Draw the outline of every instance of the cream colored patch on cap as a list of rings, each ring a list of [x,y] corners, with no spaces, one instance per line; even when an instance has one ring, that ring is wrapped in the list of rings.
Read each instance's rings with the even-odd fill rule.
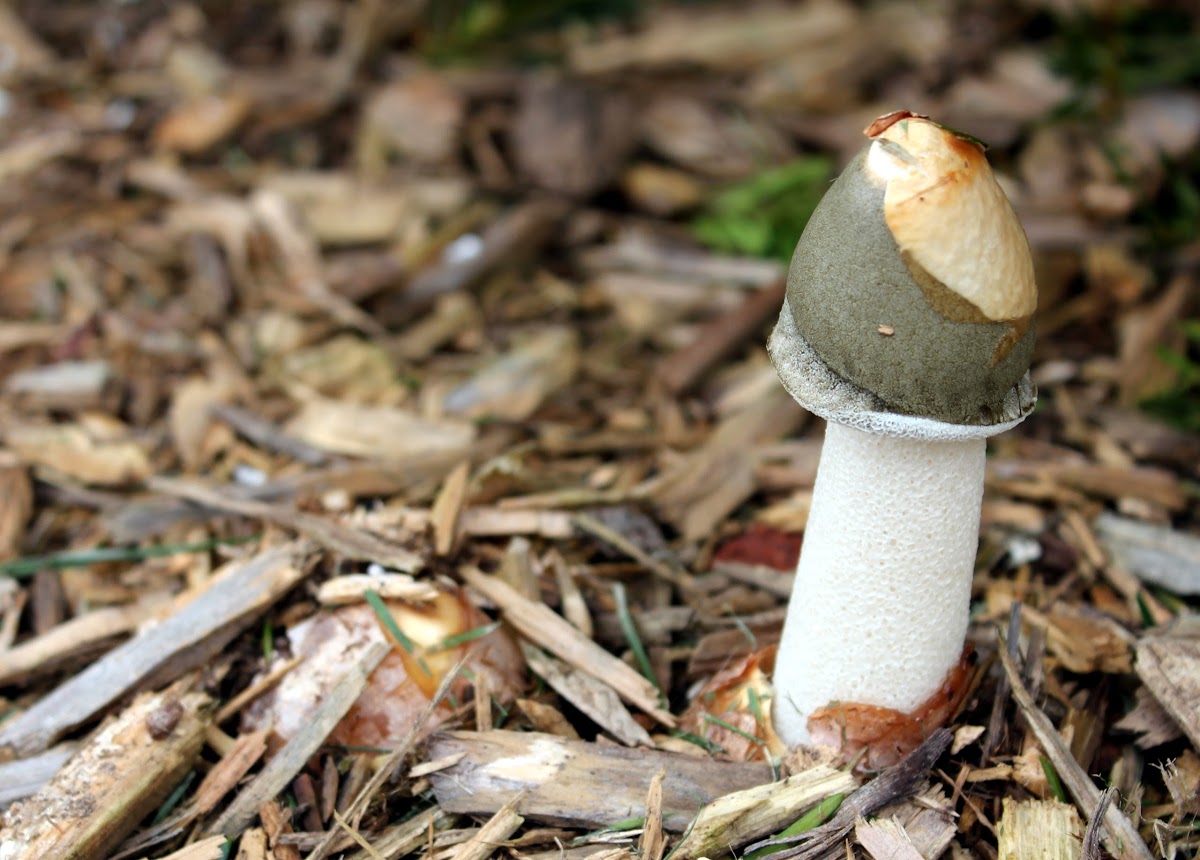
[[[1037,292],[1028,242],[1021,225],[993,175],[980,146],[924,118],[901,112],[879,119],[866,130],[874,140],[866,157],[866,168],[885,183],[884,217],[900,249],[941,283],[977,307],[989,319],[996,322],[1029,317],[1036,308]]]

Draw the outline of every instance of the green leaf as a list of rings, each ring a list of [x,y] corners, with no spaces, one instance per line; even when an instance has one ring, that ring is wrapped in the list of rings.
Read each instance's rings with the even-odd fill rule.
[[[785,838],[798,835],[813,829],[826,822],[838,810],[845,796],[842,792],[826,798],[798,819],[791,825],[773,837],[775,839]],[[743,860],[757,860],[788,848],[788,845],[774,845],[761,848],[745,855]]]
[[[434,653],[455,648],[467,643],[486,636],[495,631],[501,626],[501,622],[497,621],[477,627],[459,634],[452,635],[433,645],[427,649],[427,653]]]
[[[659,690],[660,697],[662,697],[662,690],[654,672],[653,667],[641,639],[628,605],[624,586],[619,582],[613,584],[613,591],[618,619],[623,632],[644,677]]]
[[[1067,803],[1067,796],[1058,774],[1052,762],[1044,755],[1039,757],[1042,768],[1047,780],[1051,792],[1056,799],[1063,803]]]
[[[418,666],[428,675],[432,675],[431,671],[418,652],[416,644],[403,632],[378,592],[372,589],[368,589],[363,596],[375,613],[380,622],[392,637],[407,653],[416,657]]]
[[[42,570],[47,570],[83,567],[95,564],[117,562],[138,562],[148,559],[187,553],[207,552],[223,545],[238,545],[257,540],[259,535],[247,537],[216,539],[194,543],[157,545],[141,547],[97,547],[81,550],[71,550],[36,556],[25,556],[0,564],[0,575],[7,575],[19,579],[31,576]]]

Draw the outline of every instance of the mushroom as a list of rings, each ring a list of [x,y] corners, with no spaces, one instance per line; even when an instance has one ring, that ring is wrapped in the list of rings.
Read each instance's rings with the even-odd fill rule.
[[[775,667],[774,728],[789,746],[820,743],[841,747],[849,754],[866,748],[866,765],[883,766],[898,759],[951,716],[969,680],[969,649],[964,650],[983,490],[986,438],[1016,425],[1032,410],[1037,393],[1028,376],[1037,293],[1026,235],[986,162],[982,143],[918,115],[901,110],[876,119],[864,132],[871,140],[827,191],[795,247],[783,308],[767,347],[783,384],[798,402],[828,422],[801,555]]]

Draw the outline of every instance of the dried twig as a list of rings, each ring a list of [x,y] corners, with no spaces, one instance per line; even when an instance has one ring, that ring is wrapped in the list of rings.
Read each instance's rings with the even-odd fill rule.
[[[1010,693],[1007,677],[1001,676],[996,689],[986,734],[981,747],[980,762],[986,766],[996,748],[1005,725],[1004,716]],[[1014,601],[1010,607],[1008,623],[1007,647],[1010,655],[1015,661],[1018,657],[1018,646],[1021,627],[1021,601]]]
[[[1100,844],[1102,823],[1106,816],[1116,792],[1114,788],[1110,787],[1101,793],[1095,812],[1088,821],[1083,838],[1081,851],[1079,856],[1080,860],[1100,860],[1101,856]]]
[[[591,743],[542,733],[495,730],[489,732],[447,731],[433,735],[428,756],[439,761],[466,753],[454,764],[429,775],[440,807],[447,812],[490,816],[507,803],[515,790],[528,792],[518,811],[529,819],[575,826],[601,827],[642,814],[652,776],[661,768],[667,772],[663,784],[662,822],[665,829],[678,832],[686,828],[701,806],[734,792],[761,785],[769,780],[772,772],[766,764],[715,761],[706,757],[628,748],[609,743]]]

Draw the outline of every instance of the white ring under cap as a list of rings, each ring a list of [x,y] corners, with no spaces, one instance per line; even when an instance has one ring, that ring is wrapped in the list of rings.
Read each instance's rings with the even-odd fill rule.
[[[925,417],[899,414],[887,410],[886,406],[877,396],[836,374],[820,358],[799,332],[786,297],[778,321],[768,341],[768,351],[784,387],[800,405],[828,421],[891,437],[946,441],[985,438],[1007,431],[1022,422],[1032,410],[1036,401],[1036,392],[1028,373],[1008,393],[1003,404],[1003,415],[1015,416],[999,423],[974,425],[954,424]]]

